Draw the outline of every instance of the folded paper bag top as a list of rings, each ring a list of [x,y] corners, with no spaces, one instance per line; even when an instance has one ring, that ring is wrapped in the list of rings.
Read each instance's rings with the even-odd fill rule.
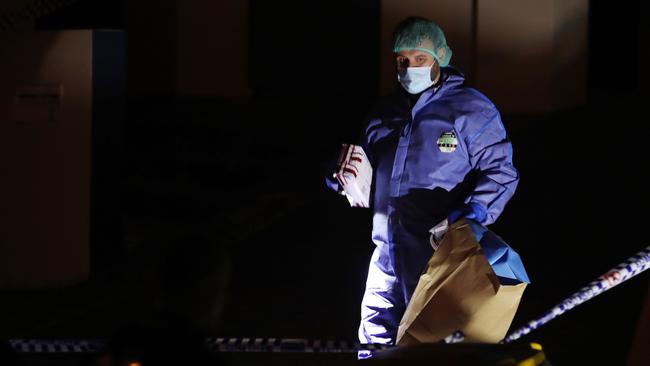
[[[530,282],[519,255],[499,237],[481,225],[471,220],[461,220],[451,225],[421,276],[399,326],[397,341],[398,345],[409,345],[426,342],[438,342],[459,329],[464,333],[466,341],[495,343],[503,339],[513,319],[526,286]]]
[[[472,230],[476,239],[479,243],[480,247],[488,262],[492,267],[497,277],[518,281],[517,283],[531,283],[525,270],[519,254],[515,251],[498,236],[477,222],[472,220],[465,220]]]

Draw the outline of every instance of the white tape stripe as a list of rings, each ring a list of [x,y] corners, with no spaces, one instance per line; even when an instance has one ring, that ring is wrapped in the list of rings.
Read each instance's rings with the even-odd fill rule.
[[[601,276],[579,291],[573,294],[539,318],[532,321],[510,333],[502,342],[508,343],[520,338],[550,321],[556,317],[573,308],[620,284],[641,273],[650,267],[650,245],[637,254]]]

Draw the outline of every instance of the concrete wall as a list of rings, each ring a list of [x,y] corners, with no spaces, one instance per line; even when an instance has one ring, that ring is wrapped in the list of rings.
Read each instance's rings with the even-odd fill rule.
[[[85,281],[89,274],[89,228],[90,194],[92,66],[92,33],[88,31],[67,31],[63,32],[0,33],[0,156],[0,167],[3,177],[0,181],[0,277],[0,288],[15,288],[57,286]]]
[[[549,111],[582,104],[586,102],[587,89],[587,62],[588,0],[482,0],[478,2],[477,61],[476,86],[493,100],[503,111],[528,113]]]
[[[228,0],[222,1],[200,0],[142,0],[126,2],[126,14],[129,93],[134,98],[155,95],[187,95],[233,97],[242,97],[249,94],[247,82],[248,20],[248,0]]]
[[[382,0],[380,15],[380,89],[384,94],[396,85],[393,56],[390,47],[393,29],[398,22],[409,15],[417,15],[430,18],[441,26],[454,53],[451,62],[464,73],[469,81],[494,101],[503,112],[528,113],[549,111],[584,104],[587,96],[587,58],[588,0]],[[247,79],[248,1],[231,0],[216,2],[205,0],[175,0],[175,86],[177,94],[188,95],[239,97],[250,95]],[[477,15],[473,23],[473,11]]]

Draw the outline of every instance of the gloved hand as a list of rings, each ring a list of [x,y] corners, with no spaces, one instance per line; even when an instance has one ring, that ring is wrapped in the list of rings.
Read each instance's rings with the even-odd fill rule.
[[[334,173],[328,173],[330,174],[326,174],[325,179],[326,186],[330,189],[342,195],[344,194],[341,186],[335,176]]]
[[[333,190],[337,193],[341,195],[346,197],[351,207],[355,207],[360,206],[357,202],[355,202],[353,198],[345,192],[342,186],[336,177],[336,173],[330,173],[325,176],[325,181],[328,188]],[[354,165],[354,170],[355,168],[358,172],[358,168]]]
[[[338,172],[343,159],[346,158],[344,154],[347,150],[343,149],[342,151],[340,146],[337,152],[338,159],[330,159],[327,163],[325,169],[325,182],[328,188],[333,190],[341,195],[345,195],[343,188],[341,184],[338,180],[336,176]],[[363,161],[357,157],[352,157],[348,162],[346,172],[346,174],[350,174],[356,176],[359,170],[359,165]],[[334,153],[330,155],[335,156]]]
[[[335,190],[340,194],[345,195],[352,207],[368,207],[370,203],[369,200],[369,187],[372,171],[364,151],[360,146],[344,144],[341,150],[338,161],[336,164],[336,169],[326,176],[326,183],[329,188]]]
[[[477,203],[471,202],[456,210],[452,211],[448,217],[449,225],[457,221],[461,218],[465,218],[474,220],[480,223],[484,223],[487,218],[487,211],[482,205]]]
[[[359,170],[358,166],[355,164],[359,164],[359,163],[351,160],[345,169],[345,173],[343,173],[343,177],[344,181],[348,179],[353,179],[356,175]],[[357,202],[353,196],[347,193],[340,183],[339,184],[340,189],[338,192],[339,194],[344,195],[347,199],[351,207],[367,207],[358,202]]]

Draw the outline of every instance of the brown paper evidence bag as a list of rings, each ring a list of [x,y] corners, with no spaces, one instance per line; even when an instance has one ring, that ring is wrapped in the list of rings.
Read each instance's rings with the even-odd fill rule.
[[[498,236],[479,224],[463,219],[451,225],[422,274],[399,326],[397,344],[403,346],[427,342],[439,342],[456,331],[462,331],[466,341],[475,342],[497,343],[504,338],[516,312],[524,291],[529,281],[518,254],[513,250]]]

